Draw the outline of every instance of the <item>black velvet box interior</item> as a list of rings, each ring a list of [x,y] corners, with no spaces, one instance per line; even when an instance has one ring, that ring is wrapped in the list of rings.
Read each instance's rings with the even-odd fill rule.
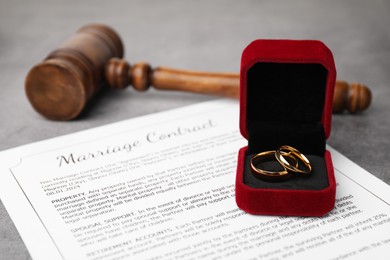
[[[328,175],[324,155],[326,147],[326,138],[322,121],[328,73],[327,69],[320,64],[312,63],[293,63],[257,62],[247,72],[247,110],[248,148],[245,160],[244,183],[252,188],[295,189],[321,190],[329,186]],[[273,183],[260,180],[254,177],[250,168],[250,160],[255,154],[265,151],[274,150],[282,145],[290,145],[302,152],[310,161],[313,168],[311,176],[307,177],[295,176],[288,181]],[[275,170],[280,170],[279,166],[275,161]]]

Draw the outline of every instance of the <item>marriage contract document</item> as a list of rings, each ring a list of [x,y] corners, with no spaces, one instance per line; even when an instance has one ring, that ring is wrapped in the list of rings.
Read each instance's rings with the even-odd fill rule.
[[[218,100],[133,119],[1,152],[0,186],[1,198],[17,228],[33,259],[253,259],[390,259],[390,187],[328,146],[333,158],[337,183],[337,200],[334,210],[325,216],[313,218],[307,217],[259,216],[249,215],[237,208],[234,195],[237,155],[239,148],[245,146],[247,141],[240,135],[238,127],[238,103],[234,101]]]

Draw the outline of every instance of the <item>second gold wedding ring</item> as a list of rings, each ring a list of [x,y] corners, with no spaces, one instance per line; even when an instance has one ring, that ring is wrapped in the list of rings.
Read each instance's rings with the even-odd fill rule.
[[[312,167],[310,161],[299,151],[295,148],[287,145],[283,145],[278,149],[276,150],[275,155],[276,158],[281,165],[288,170],[293,172],[296,173],[306,176],[310,175],[312,171]],[[293,165],[286,159],[286,155],[290,155],[295,157],[298,161],[298,165]],[[298,166],[303,165],[300,167]],[[290,156],[287,157],[290,158]]]

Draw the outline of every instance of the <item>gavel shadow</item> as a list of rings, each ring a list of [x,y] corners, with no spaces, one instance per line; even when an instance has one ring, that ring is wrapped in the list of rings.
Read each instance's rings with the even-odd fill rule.
[[[124,97],[129,95],[131,93],[120,93],[119,91],[115,91],[107,88],[108,87],[104,87],[97,93],[96,93],[93,99],[89,100],[85,107],[78,117],[73,119],[73,120],[77,121],[82,120],[93,120],[100,117],[105,114],[114,109],[112,105],[116,105],[109,101],[115,99],[115,102],[121,102],[120,99],[127,98],[130,97]]]
[[[117,90],[109,88],[105,86],[89,101],[80,115],[73,120],[77,121],[82,120],[93,120],[101,118],[110,118],[110,121],[114,122],[120,120],[125,120],[134,117],[181,107],[202,102],[218,99],[220,97],[202,94],[174,91],[165,92],[152,89],[145,92],[139,92],[133,89]]]

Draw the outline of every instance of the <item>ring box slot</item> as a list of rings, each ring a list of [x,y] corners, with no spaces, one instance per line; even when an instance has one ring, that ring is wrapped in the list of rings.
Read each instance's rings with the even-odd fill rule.
[[[334,207],[335,195],[335,186],[334,172],[330,154],[326,149],[326,140],[330,134],[331,108],[336,73],[331,52],[324,44],[318,41],[276,40],[258,40],[253,42],[244,50],[241,63],[240,126],[241,134],[248,139],[248,146],[240,150],[238,160],[236,184],[236,203],[242,209],[253,214],[280,215],[319,216],[326,214]],[[296,176],[283,182],[269,182],[256,178],[252,173],[250,167],[251,158],[258,153],[271,150],[275,150],[282,145],[289,145],[294,147],[304,154],[309,160],[313,168],[312,173],[309,177]],[[276,161],[268,163],[268,170],[280,171],[280,167]]]

